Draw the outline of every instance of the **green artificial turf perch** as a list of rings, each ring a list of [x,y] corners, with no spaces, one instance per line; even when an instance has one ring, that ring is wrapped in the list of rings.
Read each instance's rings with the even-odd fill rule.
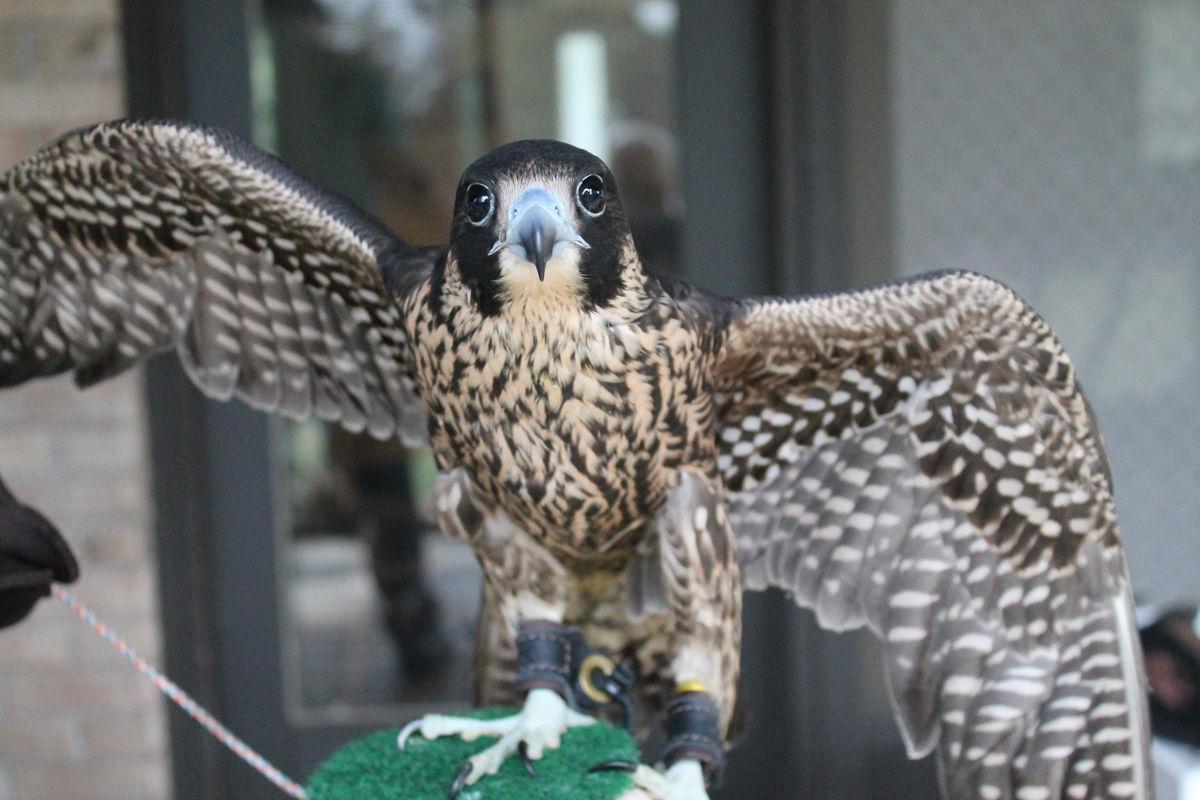
[[[470,743],[455,737],[429,741],[414,734],[403,752],[396,745],[397,730],[387,730],[366,736],[343,747],[317,768],[305,787],[310,800],[444,800],[450,784],[465,759],[495,742],[495,737],[482,737]],[[633,787],[631,774],[620,772],[587,773],[588,767],[611,759],[640,760],[636,744],[625,731],[603,722],[591,726],[569,729],[560,748],[548,751],[535,764],[537,778],[531,778],[517,758],[508,759],[496,775],[485,777],[459,794],[460,800],[616,800]],[[472,715],[487,718],[511,714],[512,710],[486,709]]]

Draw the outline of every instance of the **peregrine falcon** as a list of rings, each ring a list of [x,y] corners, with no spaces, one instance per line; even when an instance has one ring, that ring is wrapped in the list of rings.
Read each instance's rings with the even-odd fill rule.
[[[736,715],[742,592],[780,586],[830,630],[867,626],[882,640],[894,713],[911,757],[937,752],[944,795],[955,798],[1150,798],[1142,669],[1104,448],[1071,363],[1049,326],[1007,287],[980,275],[949,271],[840,295],[729,300],[642,268],[609,168],[590,153],[553,141],[523,141],[501,146],[466,168],[457,190],[448,247],[410,247],[353,204],[311,185],[270,156],[221,131],[175,121],[117,121],[70,133],[0,177],[0,386],[71,370],[82,387],[115,375],[160,349],[174,348],[200,390],[296,418],[314,416],[374,435],[430,444],[440,470],[434,500],[442,529],[470,541],[486,575],[476,685],[480,701],[524,700],[517,715],[488,722],[430,715],[413,726],[422,735],[500,736],[463,768],[455,788],[474,782],[515,752],[534,762],[571,726],[590,724],[572,688],[582,653],[602,653],[631,667],[642,708],[666,714],[665,772],[636,767],[635,782],[652,798],[699,800],[719,771]]]

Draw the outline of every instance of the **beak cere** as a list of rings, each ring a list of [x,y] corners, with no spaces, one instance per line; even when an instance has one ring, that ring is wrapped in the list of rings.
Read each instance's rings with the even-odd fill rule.
[[[558,231],[560,223],[542,205],[532,205],[525,210],[516,227],[513,238],[517,240],[526,253],[526,258],[534,264],[540,280],[544,281],[547,263],[553,255],[555,245],[558,241]]]
[[[569,243],[586,250],[589,246],[565,218],[554,195],[543,186],[536,184],[525,189],[510,207],[510,223],[504,238],[496,242],[488,253],[491,255],[507,247],[520,257],[534,266],[540,280],[544,282],[548,262],[556,255],[556,248],[561,244],[564,249]],[[558,249],[557,254],[562,255],[562,249]]]

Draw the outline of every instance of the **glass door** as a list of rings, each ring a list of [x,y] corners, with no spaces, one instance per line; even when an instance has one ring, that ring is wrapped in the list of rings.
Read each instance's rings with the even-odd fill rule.
[[[414,244],[445,241],[454,185],[462,167],[497,143],[524,137],[562,137],[603,155],[614,168],[642,257],[660,271],[678,269],[711,288],[738,294],[845,285],[846,213],[839,115],[847,108],[839,74],[825,68],[846,56],[841,6],[796,0],[759,4],[672,0],[268,0],[123,0],[132,113],[184,116],[251,136],[309,177],[356,200]],[[470,702],[470,647],[479,576],[469,549],[434,534],[424,502],[432,472],[427,456],[316,424],[286,425],[240,405],[205,402],[169,358],[148,370],[166,650],[169,670],[248,741],[298,779],[345,741],[370,730]],[[776,593],[746,597],[743,675],[750,727],[732,757],[723,797],[871,797],[885,783],[890,797],[929,797],[932,765],[906,765],[869,640],[820,634],[810,616]],[[179,714],[171,725],[176,800],[267,800],[277,793]],[[870,37],[849,37],[883,60]]]

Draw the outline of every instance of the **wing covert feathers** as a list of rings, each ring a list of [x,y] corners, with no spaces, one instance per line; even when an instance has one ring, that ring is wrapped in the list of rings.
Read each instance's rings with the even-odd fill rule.
[[[1128,612],[1130,596],[1103,448],[1069,359],[1047,324],[1006,287],[975,274],[946,273],[854,293],[798,300],[736,301],[716,339],[718,469],[727,489],[747,588],[782,587],[832,630],[867,625],[883,639],[892,698],[911,754],[938,750],[946,794],[955,798],[1147,797],[1147,735],[1139,648]]]
[[[363,211],[308,184],[270,156],[220,131],[177,122],[117,121],[70,133],[0,177],[0,386],[71,369],[82,386],[107,378],[161,349],[176,347],[191,378],[209,395],[223,399],[236,395],[255,406],[299,418],[313,415],[382,437],[392,435],[417,402],[407,375],[407,348],[397,306],[381,280],[380,271],[392,257],[420,255],[397,241]]]

